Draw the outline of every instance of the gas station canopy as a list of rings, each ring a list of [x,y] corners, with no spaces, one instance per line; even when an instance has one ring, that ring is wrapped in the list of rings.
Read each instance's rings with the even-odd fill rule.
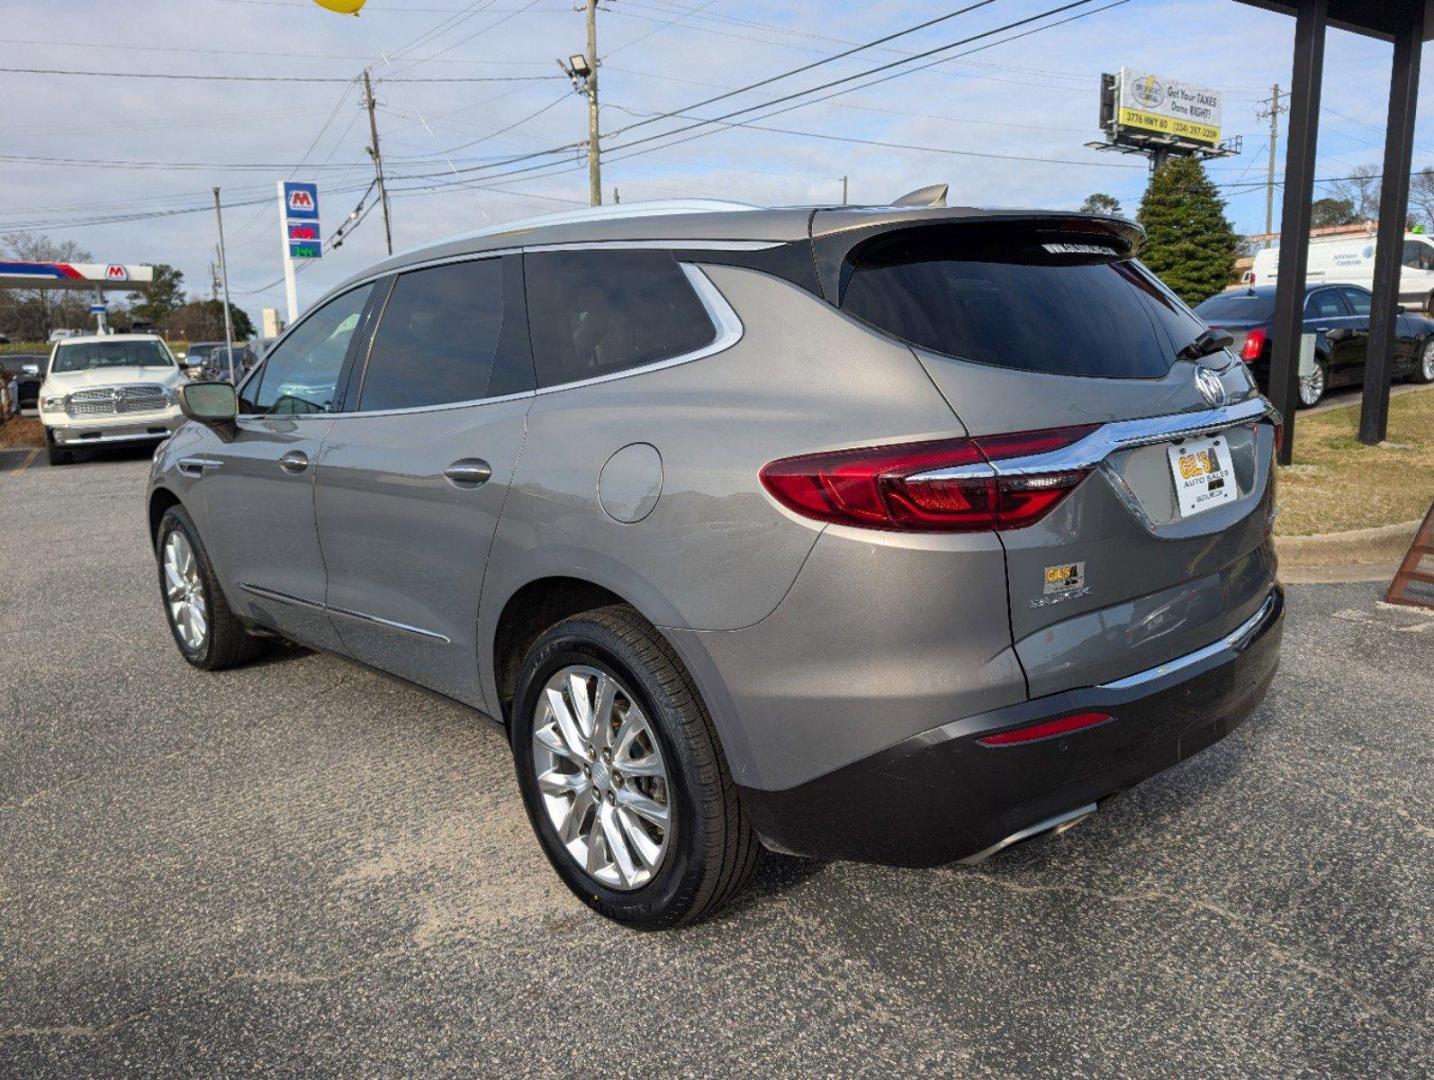
[[[153,282],[154,267],[145,265],[0,261],[0,288],[45,288],[82,290],[93,293],[101,290],[122,291],[146,291]]]

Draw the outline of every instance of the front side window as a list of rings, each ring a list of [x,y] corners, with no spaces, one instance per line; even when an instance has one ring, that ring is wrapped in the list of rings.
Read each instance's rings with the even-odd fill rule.
[[[1369,316],[1371,309],[1371,294],[1362,290],[1354,288],[1344,288],[1340,290],[1355,315],[1360,316]]]
[[[373,285],[368,284],[342,294],[308,315],[268,356],[260,372],[246,384],[241,393],[240,412],[247,414],[297,414],[331,412],[335,408],[338,380],[350,342],[359,324]]]
[[[533,389],[534,379],[521,307],[514,297],[505,308],[504,286],[505,262],[500,257],[444,265],[400,274],[384,307],[363,378],[358,409],[365,411],[400,409],[475,401]],[[508,263],[515,275],[521,272],[516,260]]]
[[[61,373],[120,367],[173,368],[176,364],[165,346],[157,341],[108,341],[58,345],[51,372]]]
[[[1178,353],[1205,329],[1200,320],[1143,266],[1110,246],[1111,240],[999,227],[957,226],[914,229],[881,238],[857,250],[846,265],[840,305],[848,314],[919,347],[980,364],[1039,373],[1093,377],[1161,377],[1168,372]]]
[[[1424,241],[1414,240],[1406,240],[1403,245],[1403,255],[1402,262],[1404,266],[1421,271],[1429,271],[1434,270],[1434,245]]]
[[[526,254],[524,265],[533,356],[540,386],[553,386],[606,375],[681,356],[702,349],[716,340],[717,330],[672,251],[586,250]]]

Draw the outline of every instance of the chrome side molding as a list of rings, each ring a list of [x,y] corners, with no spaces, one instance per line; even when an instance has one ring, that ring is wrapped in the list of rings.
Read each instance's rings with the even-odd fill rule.
[[[240,583],[239,588],[252,595],[277,602],[344,617],[450,645],[452,640],[443,634],[391,620],[317,601],[309,600],[279,591],[247,583]]]

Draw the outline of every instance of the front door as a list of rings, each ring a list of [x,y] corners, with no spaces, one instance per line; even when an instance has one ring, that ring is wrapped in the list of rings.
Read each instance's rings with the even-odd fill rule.
[[[351,378],[355,401],[334,421],[319,460],[315,490],[317,522],[327,573],[326,606],[348,653],[356,659],[483,708],[476,641],[478,604],[488,552],[523,442],[534,379],[523,308],[520,260],[512,256],[483,258],[409,272],[397,278],[383,308],[366,362]]]
[[[1367,320],[1355,317],[1343,300],[1337,288],[1328,287],[1311,292],[1306,302],[1306,328],[1326,337],[1330,345],[1329,376],[1328,384],[1332,387],[1359,380],[1362,376],[1367,338]]]
[[[310,314],[269,354],[259,372],[240,389],[240,413],[232,437],[206,450],[203,485],[210,530],[205,540],[229,585],[238,613],[304,643],[323,648],[340,648],[340,641],[323,609],[325,570],[315,525],[313,491],[319,452],[329,431],[347,354],[373,286],[363,286],[339,296]]]

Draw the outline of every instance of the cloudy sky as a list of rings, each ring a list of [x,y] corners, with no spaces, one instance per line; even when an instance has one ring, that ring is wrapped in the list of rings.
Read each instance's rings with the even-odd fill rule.
[[[586,136],[586,109],[554,62],[585,47],[584,18],[569,0],[370,0],[359,18],[337,16],[305,0],[0,0],[0,68],[58,69],[83,74],[0,72],[0,233],[22,228],[81,243],[98,261],[169,262],[183,269],[189,289],[206,294],[215,238],[211,187],[222,186],[232,297],[257,320],[261,307],[284,307],[275,180],[312,179],[320,183],[325,235],[355,207],[372,177],[361,91],[352,80],[367,64],[375,78],[379,129],[390,182],[396,250],[487,224],[586,205],[588,176],[574,145]],[[714,125],[620,149],[622,144],[691,124],[668,118],[619,135],[622,128],[816,61],[964,6],[885,2],[804,4],[747,0],[609,0],[599,13],[603,131],[614,151],[602,174],[607,198],[618,188],[624,201],[706,196],[770,203],[838,202],[847,175],[851,202],[880,202],[927,182],[950,182],[953,203],[1071,208],[1094,190],[1114,194],[1132,214],[1147,178],[1144,160],[1085,149],[1096,137],[1098,75],[1125,65],[1219,88],[1224,94],[1224,132],[1244,137],[1244,154],[1211,164],[1238,230],[1263,229],[1268,124],[1255,114],[1274,83],[1289,85],[1293,21],[1228,0],[1095,0],[994,35],[903,65],[817,93],[734,117],[754,126]],[[1381,157],[1391,47],[1332,30],[1328,43],[1318,176],[1337,177]],[[1047,12],[1069,0],[997,0],[928,28],[693,112],[709,118],[869,70]],[[299,278],[301,305],[383,255],[382,222],[376,211]],[[1415,165],[1434,164],[1428,92],[1423,95]],[[210,76],[205,79],[124,78],[114,73]]]

